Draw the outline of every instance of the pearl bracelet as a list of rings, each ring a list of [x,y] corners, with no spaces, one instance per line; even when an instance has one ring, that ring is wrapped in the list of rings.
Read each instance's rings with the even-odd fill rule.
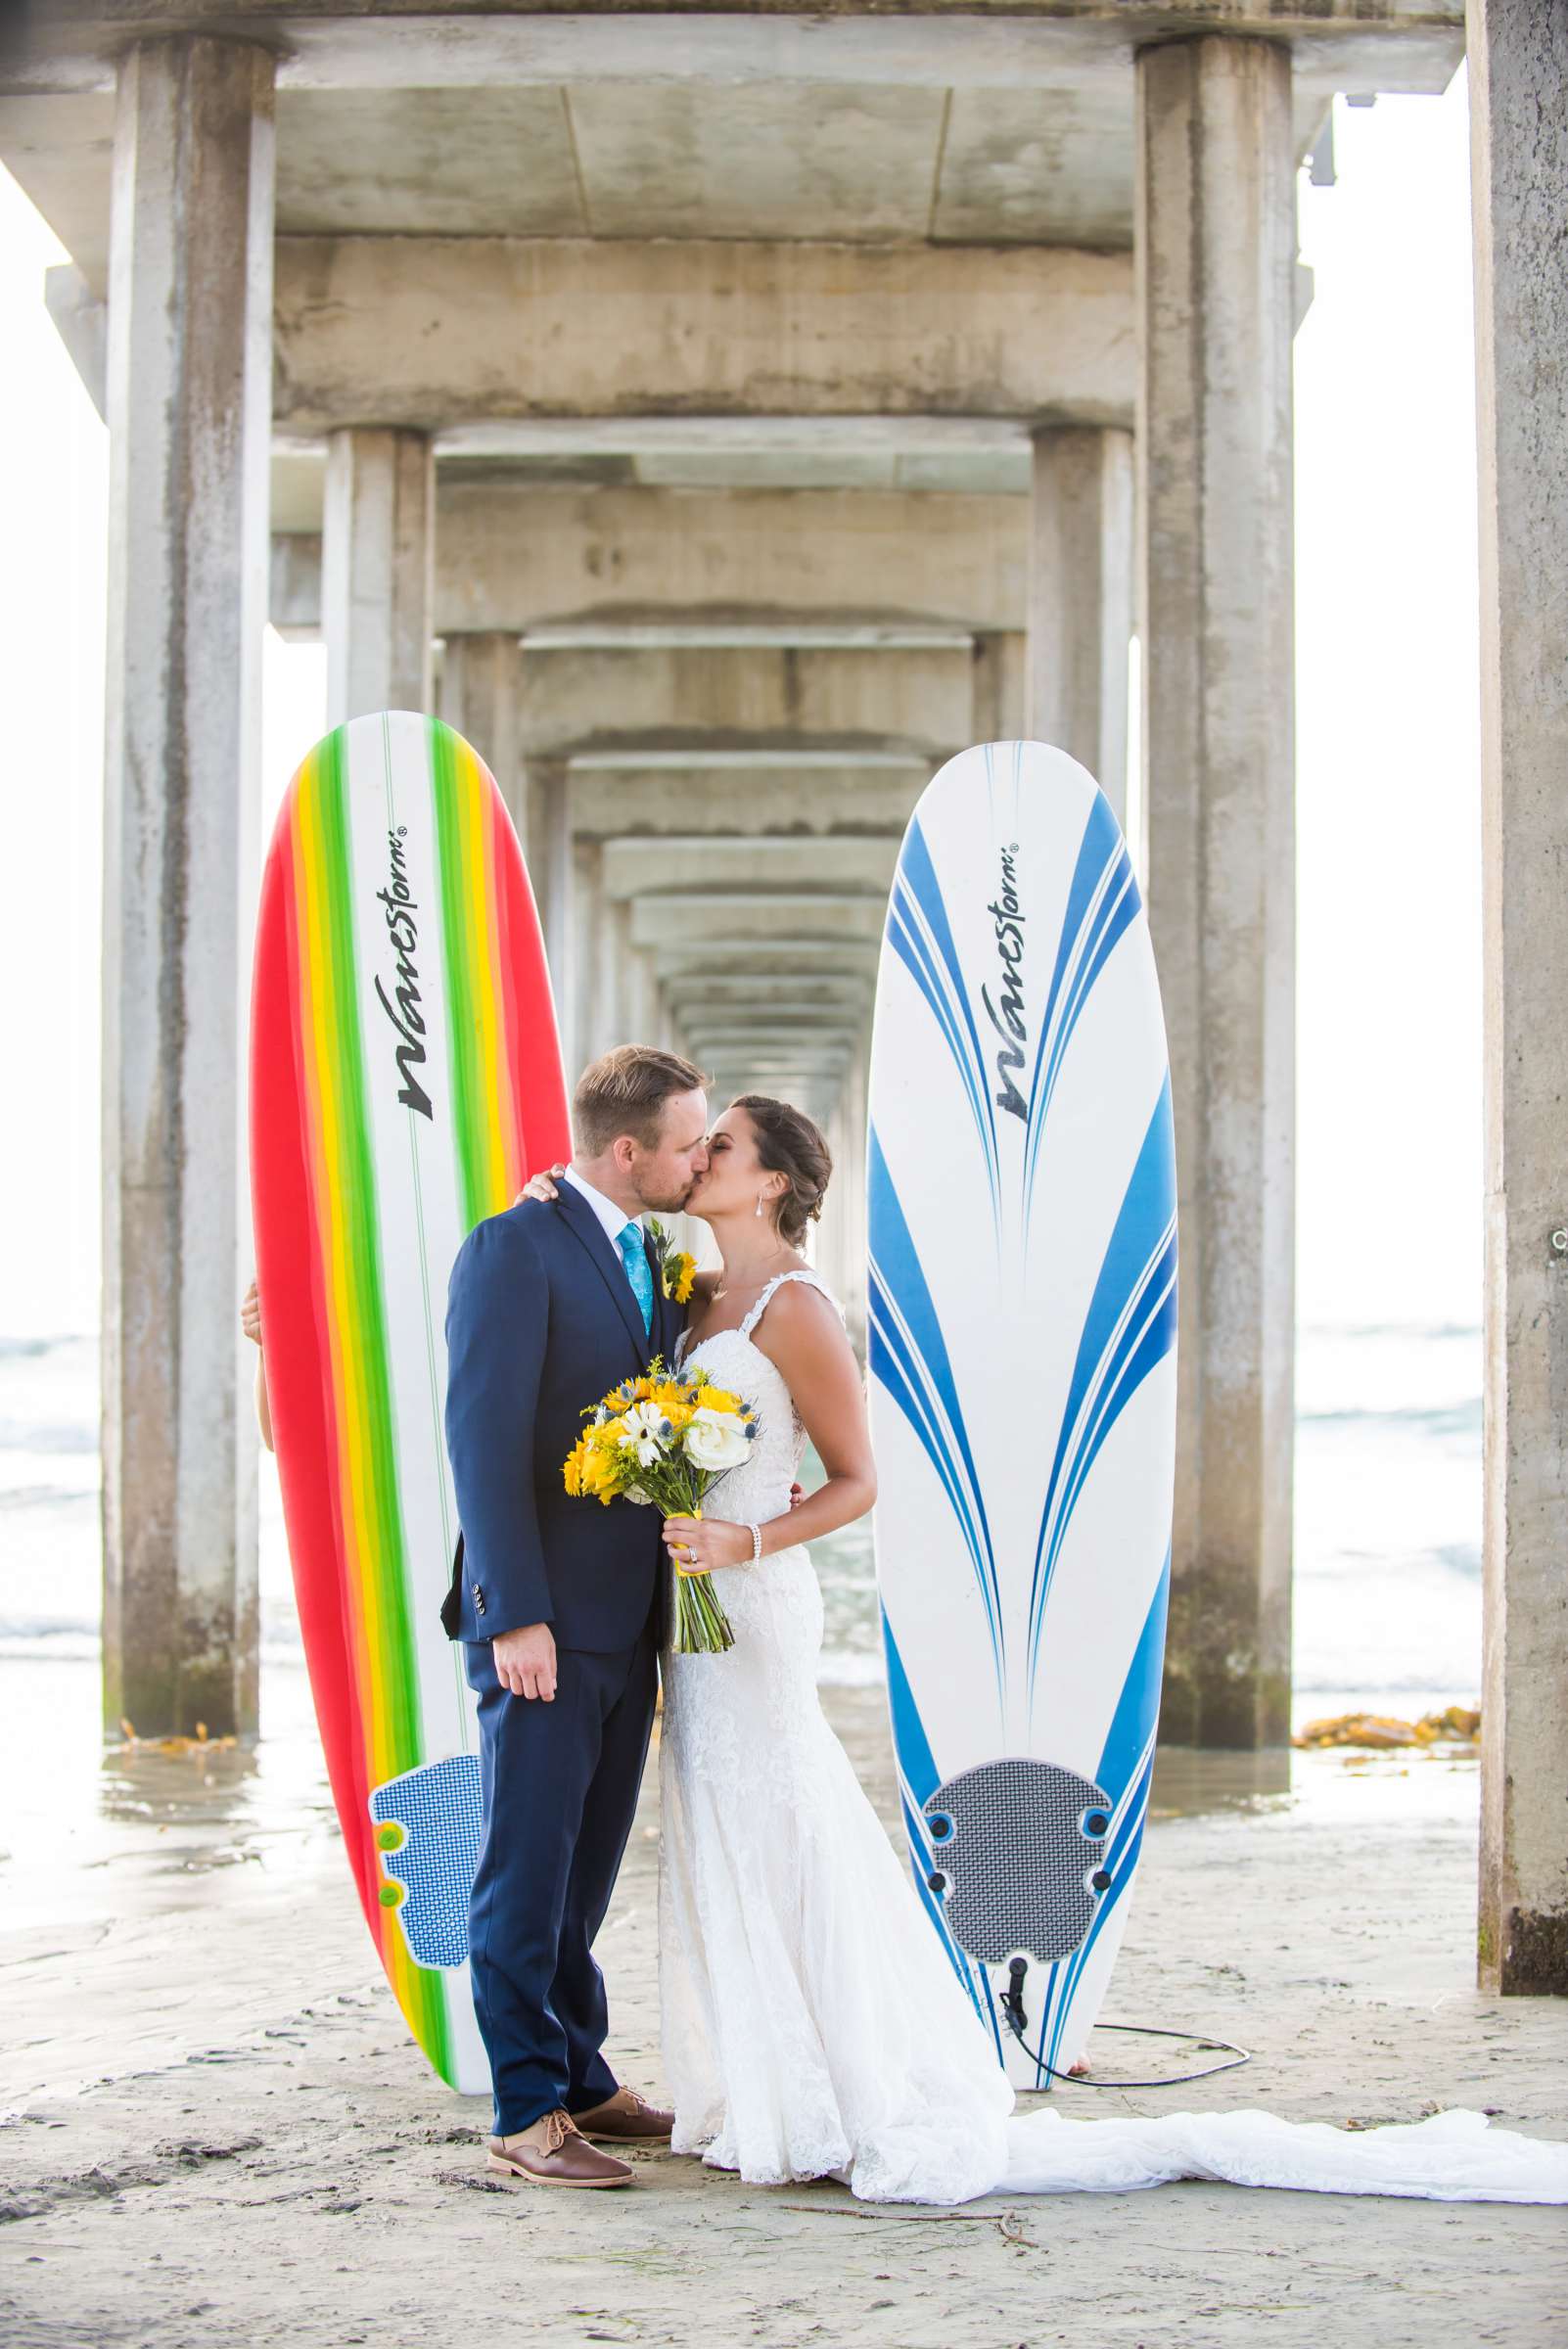
[[[752,1560],[753,1565],[760,1563],[762,1555],[761,1547],[762,1528],[759,1522],[752,1527],[753,1551]]]

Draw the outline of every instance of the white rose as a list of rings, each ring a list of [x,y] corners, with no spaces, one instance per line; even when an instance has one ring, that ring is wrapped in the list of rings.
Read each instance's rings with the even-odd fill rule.
[[[721,1472],[738,1466],[748,1455],[750,1444],[741,1421],[733,1415],[703,1406],[695,1412],[684,1433],[683,1444],[686,1454],[697,1467],[713,1472]]]

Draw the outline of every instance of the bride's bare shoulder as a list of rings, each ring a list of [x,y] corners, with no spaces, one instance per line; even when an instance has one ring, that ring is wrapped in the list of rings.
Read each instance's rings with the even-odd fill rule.
[[[814,1347],[835,1340],[845,1342],[843,1317],[830,1293],[811,1279],[788,1279],[781,1281],[767,1301],[754,1334],[765,1353]]]
[[[816,1443],[824,1459],[839,1455],[845,1444],[863,1440],[864,1407],[860,1372],[841,1313],[831,1295],[811,1281],[798,1279],[778,1286],[753,1334],[753,1342],[782,1377],[798,1417]]]

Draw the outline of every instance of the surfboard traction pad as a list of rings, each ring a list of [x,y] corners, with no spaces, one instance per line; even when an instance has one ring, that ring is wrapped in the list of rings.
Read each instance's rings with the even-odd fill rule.
[[[384,1906],[394,1907],[414,1962],[427,1969],[447,1970],[466,1964],[469,1954],[469,1902],[483,1836],[481,1769],[477,1756],[464,1753],[417,1767],[374,1789],[369,1804],[386,1881],[380,1893]]]
[[[1101,1872],[1113,1806],[1096,1783],[1055,1764],[1011,1757],[972,1768],[941,1785],[922,1807],[931,1828],[938,1874],[930,1888],[943,1894],[945,1917],[955,1942],[975,1960],[993,1966],[1024,1951],[1045,1963],[1069,1957],[1086,1939],[1100,1900],[1092,1879]]]

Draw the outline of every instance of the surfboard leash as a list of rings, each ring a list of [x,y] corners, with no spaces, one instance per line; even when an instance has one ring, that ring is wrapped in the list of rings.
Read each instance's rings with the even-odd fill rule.
[[[1094,2029],[1123,2035],[1155,2036],[1188,2041],[1205,2050],[1224,2051],[1227,2060],[1195,2071],[1159,2079],[1126,2079],[1102,2080],[1056,2069],[1030,2050],[1025,2034],[1027,2019],[1023,2006],[1023,1985],[1027,1970],[1027,1960],[1016,1957],[1009,1962],[1009,1986],[999,2004],[1011,2031],[1040,2071],[1075,2088],[1100,2090],[1149,2089],[1190,2084],[1243,2066],[1252,2060],[1251,2050],[1206,2034],[1164,2027],[1096,2023]]]

